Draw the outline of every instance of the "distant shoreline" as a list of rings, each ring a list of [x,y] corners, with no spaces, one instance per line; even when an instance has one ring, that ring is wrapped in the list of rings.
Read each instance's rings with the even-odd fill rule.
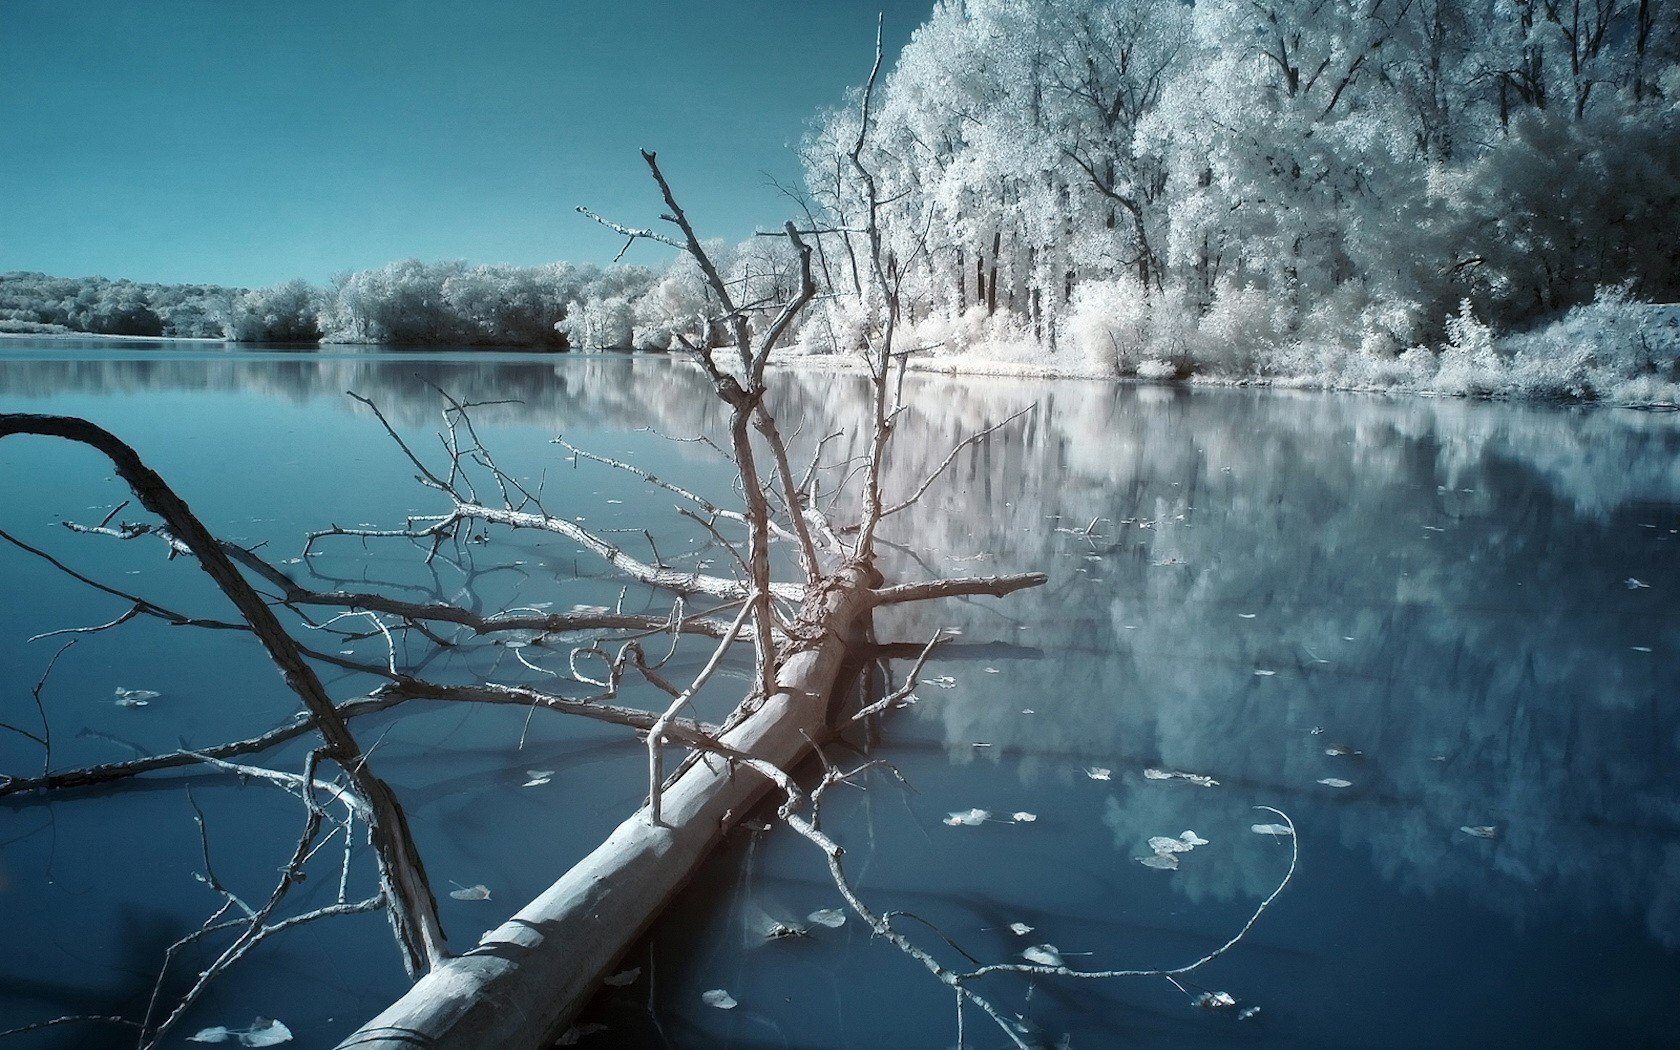
[[[127,341],[164,343],[181,342],[216,344],[227,344],[229,340],[222,338],[178,336],[153,336],[104,333],[62,332],[38,333],[0,332],[0,339],[41,340],[53,340],[57,341],[78,340]]]

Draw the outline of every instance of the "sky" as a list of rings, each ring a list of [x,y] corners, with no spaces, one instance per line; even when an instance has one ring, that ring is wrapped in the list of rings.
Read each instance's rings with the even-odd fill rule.
[[[660,201],[637,150],[653,148],[700,233],[733,241],[780,224],[791,208],[765,174],[796,186],[799,169],[789,150],[819,107],[835,104],[868,74],[877,12],[882,14],[889,62],[932,7],[931,0],[78,0],[0,0],[0,269],[259,287],[299,276],[320,283],[336,273],[406,258],[525,264],[559,260],[608,262],[622,241],[574,212],[580,203],[628,225],[656,225]],[[654,263],[670,252],[641,242],[626,259]]]

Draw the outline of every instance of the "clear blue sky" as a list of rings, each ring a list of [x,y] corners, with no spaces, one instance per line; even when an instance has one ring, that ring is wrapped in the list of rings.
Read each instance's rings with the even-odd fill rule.
[[[798,178],[790,152],[810,114],[867,76],[876,12],[884,10],[889,60],[932,6],[930,0],[283,0],[0,0],[0,270],[258,285],[298,276],[321,282],[335,272],[411,257],[529,264],[563,259],[606,262],[619,242],[573,212],[580,203],[626,222],[653,224],[660,209],[636,149],[654,148],[703,234],[737,239],[780,220],[787,206],[763,177]],[[638,244],[630,258],[655,261],[659,251]]]

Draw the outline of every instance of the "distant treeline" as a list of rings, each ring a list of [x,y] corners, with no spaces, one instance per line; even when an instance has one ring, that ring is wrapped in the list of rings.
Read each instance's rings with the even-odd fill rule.
[[[0,332],[56,334],[81,333],[287,343],[358,343],[415,346],[495,346],[550,349],[666,349],[675,330],[693,328],[707,308],[708,296],[699,274],[683,263],[664,270],[642,267],[558,263],[533,267],[407,260],[335,277],[326,288],[295,280],[262,290],[206,285],[164,285],[102,278],[64,278],[25,272],[0,274]],[[795,284],[786,246],[761,240],[737,247],[713,246],[735,282],[773,303],[785,298]]]

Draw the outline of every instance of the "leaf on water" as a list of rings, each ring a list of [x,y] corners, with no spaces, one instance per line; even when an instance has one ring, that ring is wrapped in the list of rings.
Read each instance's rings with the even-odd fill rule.
[[[1648,646],[1638,645],[1630,647],[1632,651],[1644,653],[1652,653],[1652,648]]]
[[[1257,614],[1251,613],[1238,613],[1239,618],[1249,619],[1253,619],[1257,617]]]
[[[846,914],[839,909],[820,909],[809,914],[807,918],[812,923],[830,928],[838,928],[844,925],[846,921]]]
[[[1034,822],[1038,819],[1037,815],[1029,812],[1022,811],[1012,814],[1012,820],[1017,823],[1030,823]]]
[[[1624,582],[1626,587],[1630,590],[1647,589],[1652,585],[1648,583],[1629,576]]]
[[[1021,922],[1014,922],[1008,925],[1008,929],[1014,934],[1018,936],[1024,936],[1032,932],[1036,928]]]
[[[1276,675],[1276,670],[1264,669],[1257,669],[1253,672],[1255,676],[1268,677]]]
[[[1344,744],[1336,743],[1325,749],[1324,753],[1328,756],[1337,757],[1350,757],[1363,756],[1363,751]]]
[[[1236,999],[1227,992],[1221,991],[1217,992],[1202,992],[1194,1001],[1194,1005],[1206,1009],[1215,1010],[1226,1009],[1237,1006]]]
[[[570,1027],[557,1041],[556,1046],[575,1046],[581,1039],[593,1034],[607,1030],[607,1025],[591,1022]]]
[[[1039,965],[1053,967],[1060,967],[1065,964],[1059,951],[1054,945],[1042,944],[1027,948],[1021,954],[1023,958],[1032,963]]]
[[[1256,833],[1277,836],[1288,836],[1292,834],[1291,829],[1286,825],[1272,823],[1268,824],[1255,824],[1251,826],[1251,830]]]
[[[642,972],[641,967],[634,967],[627,970],[603,978],[603,984],[612,987],[625,987],[635,982],[640,976]]]
[[[289,1042],[293,1039],[293,1034],[286,1025],[279,1021],[270,1019],[265,1021],[259,1018],[247,1031],[234,1033],[242,1045],[248,1047],[267,1047]]]
[[[1085,769],[1086,776],[1095,781],[1110,781],[1112,774],[1112,770],[1102,767],[1089,767]]]
[[[1322,785],[1339,789],[1350,787],[1352,786],[1351,782],[1340,778],[1321,778],[1316,782]]]
[[[450,891],[449,896],[454,899],[465,901],[478,901],[489,900],[491,896],[490,891],[483,884],[477,884],[470,887],[463,887]]]
[[[1167,855],[1181,853],[1186,853],[1194,849],[1194,845],[1178,838],[1159,836],[1148,839],[1148,844],[1151,850],[1158,855]]]
[[[944,823],[951,826],[976,826],[986,821],[990,816],[989,812],[978,807],[967,811],[954,812],[944,819]]]
[[[230,1029],[224,1026],[216,1026],[203,1029],[187,1040],[203,1043],[221,1043],[233,1040],[246,1047],[267,1047],[289,1042],[293,1039],[293,1033],[280,1021],[258,1017],[249,1028],[241,1030]]]
[[[702,998],[704,1003],[721,1010],[733,1009],[738,1005],[736,1000],[726,991],[722,989],[713,989],[703,993]]]
[[[1152,854],[1146,857],[1136,858],[1143,866],[1161,870],[1177,870],[1179,866],[1178,856],[1170,854]]]
[[[929,684],[948,689],[955,688],[957,683],[955,678],[946,675],[936,677],[930,680]]]
[[[544,785],[550,783],[555,772],[554,770],[526,770],[529,779],[520,786],[525,787],[532,787]]]
[[[147,706],[149,702],[161,696],[158,691],[143,689],[130,689],[119,687],[115,691],[115,698],[114,702],[117,706],[135,708]]]
[[[1464,833],[1478,838],[1489,839],[1495,838],[1498,834],[1498,830],[1497,826],[1490,826],[1461,826],[1459,830]]]
[[[1182,780],[1200,787],[1210,787],[1218,786],[1220,782],[1210,776],[1175,770],[1170,771],[1151,768],[1147,768],[1144,772],[1145,778],[1151,780]]]
[[[1261,1012],[1261,1008],[1257,1006],[1250,1006],[1241,1010],[1237,1016],[1239,1020],[1249,1020],[1256,1016]]]
[[[984,673],[991,674],[996,674],[1000,673],[999,669],[994,667],[984,667]]]

